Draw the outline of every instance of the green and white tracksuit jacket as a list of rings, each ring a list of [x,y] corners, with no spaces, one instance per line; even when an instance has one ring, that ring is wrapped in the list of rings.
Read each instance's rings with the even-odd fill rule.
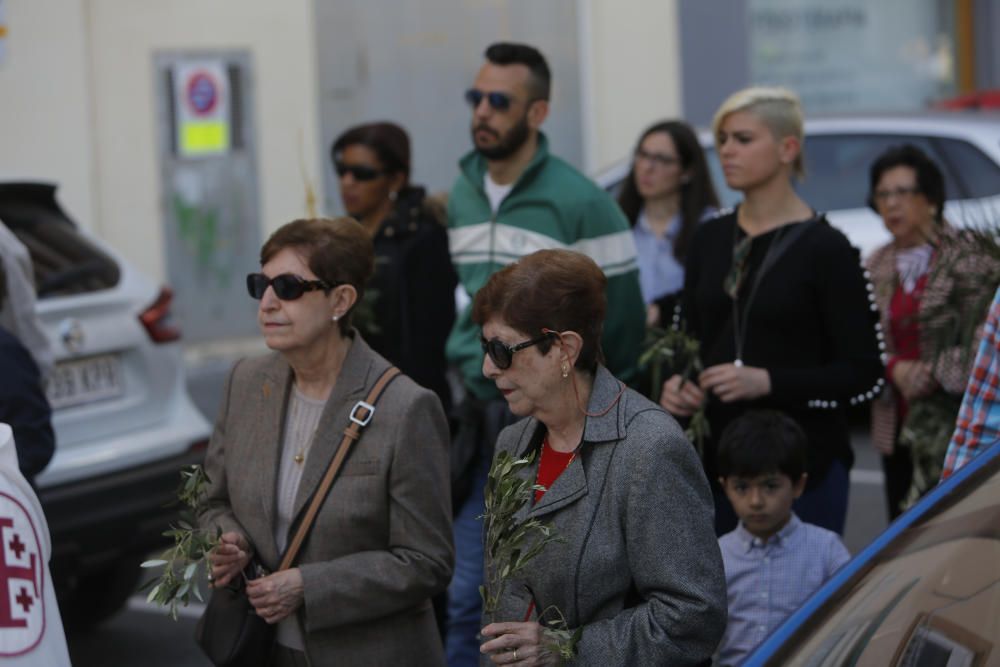
[[[494,214],[485,191],[486,161],[474,150],[459,161],[461,172],[450,193],[448,208],[450,253],[462,286],[471,299],[494,272],[528,254],[541,249],[563,248],[581,252],[595,260],[608,277],[607,292],[608,304],[602,344],[608,368],[620,379],[632,381],[645,329],[645,310],[639,284],[633,233],[617,204],[608,194],[566,162],[549,154],[547,139],[540,133],[537,153]],[[460,311],[446,345],[447,361],[458,366],[467,390],[479,399],[500,398],[494,384],[482,375],[482,350],[480,344],[480,328],[471,321],[471,303]]]

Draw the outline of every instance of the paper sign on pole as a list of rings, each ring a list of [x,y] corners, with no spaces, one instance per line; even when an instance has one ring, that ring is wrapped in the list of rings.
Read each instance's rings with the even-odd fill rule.
[[[174,90],[176,117],[177,152],[180,157],[201,157],[227,154],[231,145],[230,95],[227,71],[222,61],[198,61],[177,65],[174,69]]]

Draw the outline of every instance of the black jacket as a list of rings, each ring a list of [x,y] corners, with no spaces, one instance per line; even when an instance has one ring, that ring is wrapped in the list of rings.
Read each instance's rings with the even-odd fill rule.
[[[55,440],[51,422],[51,409],[44,392],[38,367],[26,347],[12,334],[0,326],[0,421],[9,424],[13,430],[20,471],[32,485],[34,477],[44,469],[54,454]]]
[[[419,384],[435,392],[441,400],[446,412],[451,408],[450,392],[446,378],[445,342],[455,319],[454,295],[457,279],[449,253],[447,230],[435,208],[426,201],[424,188],[409,187],[401,190],[392,214],[382,222],[373,240],[376,260],[375,274],[369,285],[373,299],[374,328],[362,331],[371,347]]]
[[[710,393],[707,412],[712,434],[706,445],[706,468],[711,480],[715,480],[715,445],[725,426],[751,407],[783,410],[801,425],[809,440],[809,486],[821,481],[835,458],[850,467],[853,462],[847,419],[847,406],[869,401],[879,391],[883,372],[877,336],[878,313],[873,309],[858,252],[841,232],[822,220],[798,234],[762,278],[744,321],[743,362],[748,366],[768,369],[772,387],[771,394],[760,399],[726,404]],[[736,220],[734,211],[699,225],[688,253],[682,311],[688,328],[701,342],[701,358],[705,367],[734,361],[736,350],[732,301],[722,288],[731,264]],[[757,274],[778,229],[754,237],[748,259],[749,271],[740,288],[739,307],[745,308]]]

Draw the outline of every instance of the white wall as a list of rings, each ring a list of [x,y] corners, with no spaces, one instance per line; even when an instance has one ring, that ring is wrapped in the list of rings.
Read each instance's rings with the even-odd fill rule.
[[[580,34],[583,97],[585,162],[588,173],[592,173],[628,155],[642,130],[657,120],[679,116],[682,112],[680,52],[678,25],[677,0],[579,0]]]
[[[259,195],[264,235],[306,209],[300,165],[303,161],[322,204],[322,170],[326,154],[319,130],[319,98],[313,0],[169,0],[7,0],[7,60],[0,68],[0,179],[38,178],[60,182],[62,203],[78,221],[92,229],[157,279],[165,276],[153,58],[155,51],[249,49],[254,63]],[[627,155],[640,131],[652,121],[681,113],[677,0],[578,0],[585,168],[589,173]]]
[[[95,218],[91,164],[89,85],[86,52],[84,16],[80,0],[9,0],[5,3],[7,31],[5,60],[0,66],[0,180],[44,180],[59,184],[59,199],[71,216],[84,226],[92,226]]]
[[[259,195],[263,237],[288,220],[307,213],[301,163],[317,189],[321,187],[319,155],[315,149],[318,139],[315,51],[311,0],[169,0],[90,0],[87,5],[95,102],[95,169],[98,176],[98,207],[101,214],[100,235],[159,280],[165,276],[157,123],[153,54],[158,51],[248,49],[251,53],[254,68]]]

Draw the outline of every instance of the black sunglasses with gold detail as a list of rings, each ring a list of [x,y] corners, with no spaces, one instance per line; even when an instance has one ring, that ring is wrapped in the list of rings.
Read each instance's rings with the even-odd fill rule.
[[[545,332],[539,337],[510,346],[504,343],[495,337],[488,340],[481,336],[481,345],[484,353],[488,355],[494,365],[501,370],[509,369],[512,364],[513,358],[513,354],[518,351],[538,344],[546,340],[559,337],[555,331],[545,330]]]
[[[290,273],[286,273],[270,278],[262,273],[249,273],[246,279],[247,289],[250,296],[255,299],[261,299],[269,286],[273,287],[275,295],[283,301],[295,300],[301,297],[305,292],[319,290],[330,290],[342,283],[331,284],[321,280],[307,280],[297,275]]]

